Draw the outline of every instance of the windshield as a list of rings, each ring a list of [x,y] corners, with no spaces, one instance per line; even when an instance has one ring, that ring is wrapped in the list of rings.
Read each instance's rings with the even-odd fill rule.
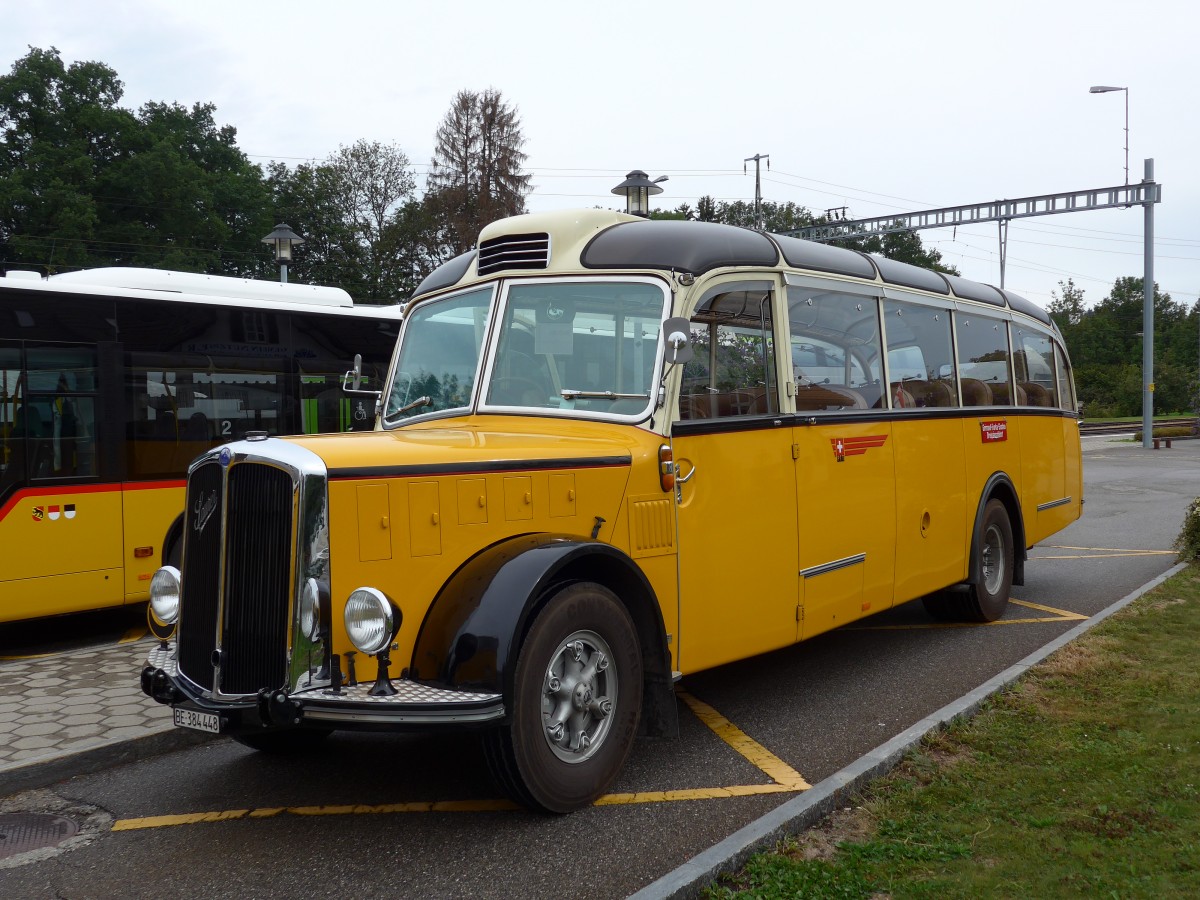
[[[384,415],[385,423],[394,424],[417,415],[466,407],[470,404],[481,357],[481,350],[488,328],[493,290],[489,288],[417,305],[406,318],[396,370],[391,383]]]
[[[666,294],[657,283],[589,280],[514,284],[507,293],[484,400],[486,406],[537,410],[584,411],[626,416],[649,414],[659,337],[665,309]]]
[[[397,425],[416,416],[471,408],[480,371],[487,370],[478,403],[491,409],[559,414],[592,413],[634,418],[650,415],[661,329],[667,301],[666,291],[655,281],[579,280],[510,284],[503,297],[502,314],[494,327],[489,351],[485,345],[492,320],[493,287],[413,305],[406,320],[384,415],[384,425]]]

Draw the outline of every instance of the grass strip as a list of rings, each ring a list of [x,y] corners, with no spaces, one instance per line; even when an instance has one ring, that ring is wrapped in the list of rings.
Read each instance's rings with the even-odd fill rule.
[[[770,852],[753,857],[739,872],[724,877],[704,893],[711,900],[732,898],[1083,897],[1157,898],[1200,897],[1200,566],[1191,566],[1053,655],[989,703],[975,717],[928,736],[892,774],[872,784],[862,798]]]

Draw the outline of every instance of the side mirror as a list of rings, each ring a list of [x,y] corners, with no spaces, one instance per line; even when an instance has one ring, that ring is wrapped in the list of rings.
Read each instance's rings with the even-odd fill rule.
[[[378,400],[382,395],[381,391],[361,390],[363,378],[362,373],[362,359],[361,354],[356,354],[353,363],[353,369],[345,372],[342,378],[342,389],[345,393],[372,396]]]
[[[694,354],[690,342],[690,323],[685,317],[672,317],[663,322],[664,345],[665,344],[664,356],[666,363],[671,365],[685,363],[691,360]]]

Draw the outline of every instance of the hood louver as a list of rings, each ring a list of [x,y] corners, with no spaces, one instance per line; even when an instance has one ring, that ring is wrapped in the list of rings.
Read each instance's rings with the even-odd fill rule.
[[[544,269],[548,267],[550,254],[549,235],[545,233],[535,234],[507,235],[480,242],[476,273],[481,276],[503,269]]]

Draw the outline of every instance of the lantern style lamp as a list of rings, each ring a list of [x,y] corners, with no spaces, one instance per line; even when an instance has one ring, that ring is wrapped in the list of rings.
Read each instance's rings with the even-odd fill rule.
[[[306,242],[299,235],[292,231],[287,224],[278,224],[272,232],[262,239],[262,242],[273,247],[275,252],[275,260],[280,267],[281,275],[281,283],[287,283],[287,265],[293,260],[293,248]]]
[[[668,176],[661,176],[651,181],[645,172],[640,170],[635,170],[628,173],[625,181],[613,188],[611,192],[618,195],[624,194],[626,198],[626,213],[648,219],[650,213],[649,204],[649,196],[663,192],[663,188],[656,186],[661,182],[668,180]]]

